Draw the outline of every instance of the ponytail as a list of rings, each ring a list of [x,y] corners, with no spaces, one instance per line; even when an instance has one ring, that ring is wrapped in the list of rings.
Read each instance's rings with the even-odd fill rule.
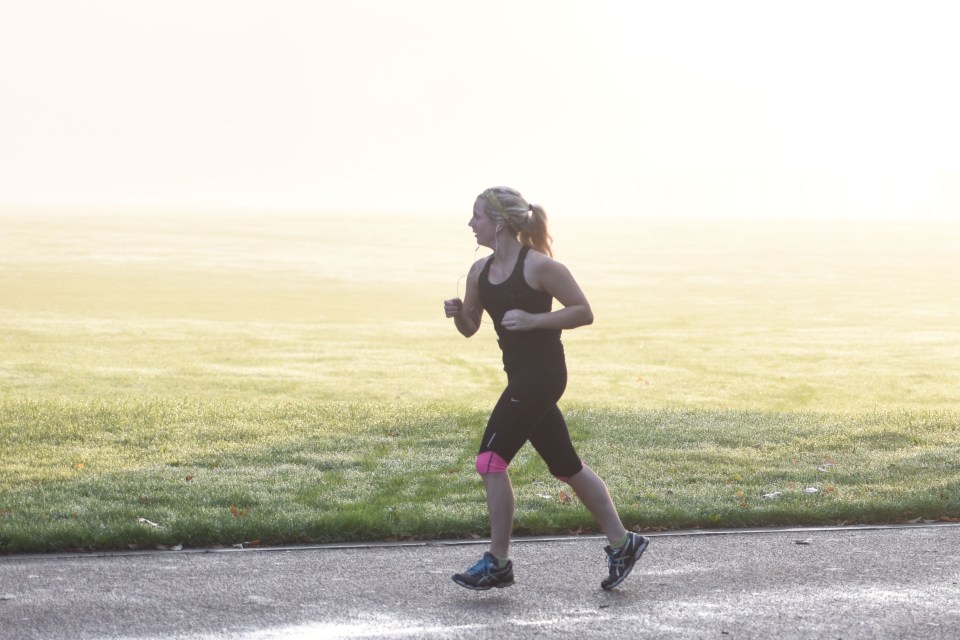
[[[520,230],[519,237],[521,242],[546,255],[552,257],[552,237],[549,232],[547,226],[547,217],[544,209],[541,205],[529,204],[530,216],[530,223],[528,227]]]

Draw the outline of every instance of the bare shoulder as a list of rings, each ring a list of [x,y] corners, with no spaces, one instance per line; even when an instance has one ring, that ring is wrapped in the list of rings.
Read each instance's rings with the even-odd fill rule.
[[[550,285],[559,281],[573,278],[564,265],[551,257],[532,249],[528,254],[525,262],[524,275],[529,285],[535,289],[542,290],[550,290]]]
[[[486,263],[490,258],[489,256],[479,259],[474,262],[469,271],[469,275],[473,278],[477,278],[480,274],[484,268]]]
[[[564,272],[568,270],[562,263],[547,255],[535,250],[530,250],[527,255],[526,261],[536,272],[555,272],[559,271]]]

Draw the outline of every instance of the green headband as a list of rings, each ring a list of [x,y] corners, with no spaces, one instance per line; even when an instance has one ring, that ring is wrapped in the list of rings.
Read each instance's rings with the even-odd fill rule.
[[[525,220],[525,224],[521,224],[508,215],[502,206],[493,189],[488,189],[484,191],[483,195],[488,202],[496,211],[501,221],[506,224],[514,233],[518,233],[520,230],[529,226],[529,218]]]
[[[505,220],[507,219],[507,215],[501,204],[496,196],[495,192],[491,189],[486,189],[483,194],[489,204],[495,208],[501,217],[501,218]]]

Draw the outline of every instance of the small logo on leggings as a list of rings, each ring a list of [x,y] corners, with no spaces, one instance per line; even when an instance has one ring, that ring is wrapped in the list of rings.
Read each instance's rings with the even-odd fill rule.
[[[513,403],[520,403],[521,401],[520,399],[514,398],[511,397],[510,400]]]

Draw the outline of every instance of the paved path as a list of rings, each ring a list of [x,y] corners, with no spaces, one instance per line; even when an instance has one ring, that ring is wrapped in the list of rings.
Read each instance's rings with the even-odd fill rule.
[[[478,593],[456,587],[448,576],[467,567],[484,551],[483,544],[447,542],[414,545],[330,546],[273,549],[0,557],[0,639],[133,639],[440,638],[706,638],[720,640],[752,638],[868,639],[883,638],[960,638],[960,527],[945,525],[923,527],[818,529],[756,532],[675,532],[656,535],[636,570],[618,590],[606,593],[598,587],[605,570],[600,539],[592,537],[516,541],[512,552],[518,583],[510,588]]]

